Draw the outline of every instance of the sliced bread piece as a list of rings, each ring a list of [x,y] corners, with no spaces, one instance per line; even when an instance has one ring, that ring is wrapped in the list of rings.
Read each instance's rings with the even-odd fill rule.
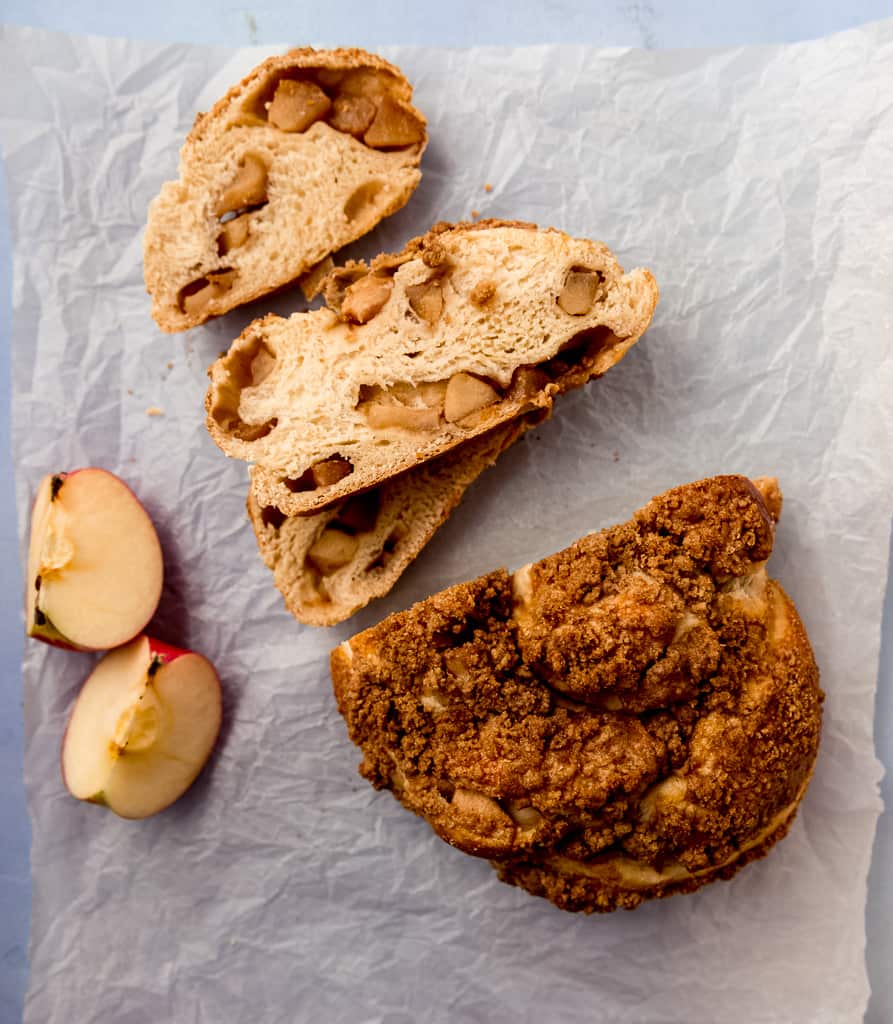
[[[314,515],[287,517],[274,506],[262,506],[251,487],[246,504],[262,558],[270,570],[290,612],[304,624],[327,627],[343,621],[375,598],[385,596],[462,499],[472,482],[533,424],[531,419],[520,417],[375,487],[330,506]]]
[[[208,430],[225,454],[254,462],[265,472],[255,475],[257,496],[288,514],[307,514],[437,456],[532,409],[550,409],[555,395],[602,374],[619,361],[649,325],[659,293],[651,273],[641,268],[626,275],[605,245],[517,222],[484,221],[476,224],[438,225],[397,255],[376,257],[371,266],[355,262],[331,273],[325,286],[328,308],[281,317],[268,316],[252,323],[209,370],[211,383],[206,400]]]
[[[404,205],[420,181],[419,162],[427,141],[425,117],[411,104],[412,88],[399,69],[377,56],[358,49],[319,51],[307,48],[267,59],[229,92],[208,113],[199,115],[180,153],[179,180],[165,183],[150,207],[144,242],[144,275],[154,318],[164,332],[182,331],[294,281]]]
[[[511,575],[503,569],[447,589],[343,642],[330,656],[335,694],[351,738],[363,751],[362,773],[375,788],[387,788],[454,847],[493,860],[501,878],[570,910],[607,911],[699,888],[764,855],[787,832],[813,771],[820,737],[823,697],[810,643],[792,602],[766,571],[781,503],[776,481],[725,475],[677,487],[654,499],[626,522],[601,531]]]

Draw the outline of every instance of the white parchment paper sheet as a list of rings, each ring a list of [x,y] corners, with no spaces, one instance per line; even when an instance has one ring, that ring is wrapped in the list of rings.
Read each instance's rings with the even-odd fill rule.
[[[244,513],[246,469],[219,454],[203,429],[204,368],[265,303],[178,338],[155,330],[142,284],[140,237],[148,201],[175,171],[178,147],[193,118],[261,55],[74,37],[9,28],[0,33],[0,125],[14,231],[14,436],[21,529],[43,472],[99,463],[129,479],[157,522],[166,556],[165,597],[152,631],[214,659],[226,690],[226,724],[217,755],[192,791],[168,812],[142,823],[125,822],[66,796],[58,772],[59,743],[71,702],[92,658],[29,644],[25,657],[26,776],[33,827],[34,904],[28,1022],[457,1022],[858,1022],[867,999],[863,916],[868,862],[879,804],[872,715],[893,489],[893,355],[893,22],[803,45],[710,52],[635,52],[564,48],[388,51],[412,80],[432,133],[421,186],[407,208],[351,250],[353,254],[395,249],[436,220],[482,214],[530,219],[609,242],[626,266],[649,265],[663,292],[652,331],[608,377],[563,401],[556,417],[506,455],[479,483],[390,597],[336,630],[314,631],[291,620],[259,559]],[[730,883],[611,917],[574,917],[497,882],[491,868],[440,843],[424,823],[363,783],[331,695],[326,653],[344,637],[438,588],[501,564],[515,567],[627,515],[665,487],[718,472],[777,473],[787,498],[771,568],[795,599],[812,637],[827,693],[824,739],[815,778],[789,839]],[[299,306],[290,294],[275,309]]]

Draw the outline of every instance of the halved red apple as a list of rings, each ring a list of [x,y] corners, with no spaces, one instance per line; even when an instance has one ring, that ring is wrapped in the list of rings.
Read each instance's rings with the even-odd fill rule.
[[[68,790],[77,798],[106,806],[123,818],[143,818],[158,812],[178,799],[194,781],[210,755],[220,729],[222,701],[219,679],[213,665],[204,657],[142,636],[104,656],[85,682],[72,711],[62,746],[62,775]]]
[[[154,614],[162,592],[163,568],[161,548],[152,521],[129,487],[111,472],[96,468],[85,468],[68,473],[50,474],[41,481],[32,513],[26,596],[27,634],[58,646],[87,650],[109,649],[124,643],[139,634]]]

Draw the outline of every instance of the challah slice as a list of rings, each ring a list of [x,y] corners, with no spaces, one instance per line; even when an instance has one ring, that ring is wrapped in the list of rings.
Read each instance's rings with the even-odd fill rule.
[[[325,286],[328,308],[281,317],[269,316],[253,322],[209,370],[211,383],[206,400],[207,426],[224,453],[253,462],[263,471],[255,475],[258,493],[288,515],[309,513],[421,463],[532,409],[550,410],[554,396],[604,373],[621,359],[649,325],[659,293],[651,273],[641,268],[626,275],[605,245],[516,222],[487,221],[476,224],[438,225],[396,255],[376,257],[371,266],[355,262],[331,273]]]
[[[246,503],[263,561],[270,570],[290,612],[302,623],[314,626],[330,626],[345,620],[372,600],[387,594],[463,497],[466,490],[483,471],[533,423],[522,416],[375,487],[330,506],[314,515],[287,517],[274,506],[260,504],[251,486]]]
[[[441,838],[467,853],[492,859],[501,877],[570,910],[607,911],[694,889],[730,875],[771,848],[787,831],[812,774],[820,737],[823,697],[809,640],[792,602],[766,571],[782,499],[775,481],[723,475],[674,488],[652,500],[628,521],[582,538],[567,549],[510,574],[503,569],[449,588],[344,641],[330,655],[334,691],[351,739],[364,753],[360,772],[376,788],[388,788],[408,809],[424,817]]]
[[[144,275],[154,318],[164,332],[182,331],[296,280],[404,205],[420,181],[419,162],[427,141],[425,117],[411,104],[412,88],[398,68],[377,56],[358,49],[315,50],[307,48],[267,59],[215,104],[211,112],[199,115],[180,153],[179,180],[165,183],[150,207],[144,242]]]

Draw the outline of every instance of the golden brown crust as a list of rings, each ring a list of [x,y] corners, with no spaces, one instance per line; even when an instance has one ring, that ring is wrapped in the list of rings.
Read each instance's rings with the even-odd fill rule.
[[[390,788],[408,808],[424,816],[444,839],[469,853],[497,860],[501,876],[568,909],[593,911],[635,906],[646,898],[693,890],[764,854],[786,832],[812,771],[819,739],[822,694],[809,642],[792,603],[763,568],[772,546],[772,518],[758,491],[745,477],[719,477],[672,489],[628,520],[510,576],[504,570],[446,590],[342,644],[331,657],[335,694],[352,739],[364,750],[361,772],[376,788]]]
[[[752,483],[757,490],[774,524],[779,521],[782,509],[783,501],[782,495],[776,479],[769,477],[753,478]]]

